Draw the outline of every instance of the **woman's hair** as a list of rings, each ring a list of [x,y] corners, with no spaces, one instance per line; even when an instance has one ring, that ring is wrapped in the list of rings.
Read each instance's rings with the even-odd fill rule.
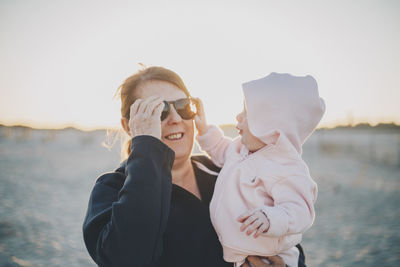
[[[170,83],[174,85],[184,92],[188,98],[190,94],[188,90],[180,76],[174,72],[168,69],[161,67],[157,66],[145,67],[144,65],[140,65],[144,68],[134,74],[130,76],[119,86],[115,95],[119,95],[121,99],[121,116],[125,118],[130,119],[130,106],[140,97],[137,93],[137,89],[146,82],[151,81],[161,81]],[[128,157],[130,153],[131,141],[130,137],[129,140],[125,142],[125,146],[121,150],[121,157],[122,161]]]

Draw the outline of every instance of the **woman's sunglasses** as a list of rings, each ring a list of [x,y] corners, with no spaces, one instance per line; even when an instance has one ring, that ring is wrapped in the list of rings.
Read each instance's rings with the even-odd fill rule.
[[[161,114],[161,121],[162,121],[167,118],[171,108],[170,107],[171,103],[173,105],[176,111],[181,117],[181,118],[186,120],[193,119],[194,117],[197,113],[197,101],[191,98],[184,98],[173,101],[163,101],[165,105]]]

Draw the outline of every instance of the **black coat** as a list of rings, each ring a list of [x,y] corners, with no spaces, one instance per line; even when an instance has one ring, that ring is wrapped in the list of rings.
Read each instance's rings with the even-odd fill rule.
[[[167,146],[159,140],[150,136],[137,136],[132,139],[132,148],[129,157],[113,172],[103,174],[97,180],[91,194],[86,215],[83,226],[83,234],[85,243],[90,255],[99,266],[128,267],[170,267],[229,267],[234,265],[223,261],[222,254],[222,249],[211,223],[209,213],[209,205],[217,177],[203,170],[207,168],[212,171],[219,172],[218,168],[205,156],[195,156],[191,158],[202,201],[192,194],[178,185],[172,184],[171,171],[174,159],[174,152]]]

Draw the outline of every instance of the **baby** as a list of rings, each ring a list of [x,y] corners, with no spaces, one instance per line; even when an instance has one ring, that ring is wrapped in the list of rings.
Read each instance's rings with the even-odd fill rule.
[[[316,128],[325,110],[325,103],[319,96],[317,84],[312,76],[298,77],[287,74],[272,73],[266,77],[242,84],[245,100],[244,109],[237,117],[237,128],[241,137],[233,140],[224,137],[221,130],[215,126],[207,126],[203,107],[201,103],[199,115],[194,119],[199,133],[197,140],[203,150],[207,152],[217,166],[222,167],[216,183],[213,197],[210,204],[210,217],[223,248],[224,258],[227,262],[232,262],[241,267],[248,255],[268,256],[277,255],[283,258],[286,264],[291,267],[298,265],[299,250],[295,247],[301,240],[302,233],[312,225],[315,216],[314,205],[317,195],[317,185],[310,176],[308,168],[301,156],[303,144]]]

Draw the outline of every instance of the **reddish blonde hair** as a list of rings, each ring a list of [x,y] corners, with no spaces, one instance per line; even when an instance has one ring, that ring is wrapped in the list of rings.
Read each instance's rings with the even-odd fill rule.
[[[136,92],[139,87],[146,82],[155,80],[167,82],[173,84],[185,93],[187,97],[190,97],[190,94],[188,90],[180,76],[171,70],[162,67],[156,66],[146,67],[142,65],[143,69],[130,76],[119,86],[115,95],[119,94],[121,101],[121,116],[125,118],[130,119],[130,106],[140,97]],[[129,140],[125,142],[125,147],[122,148],[121,155],[121,159],[124,160],[128,157],[130,153],[131,143],[130,137]]]

